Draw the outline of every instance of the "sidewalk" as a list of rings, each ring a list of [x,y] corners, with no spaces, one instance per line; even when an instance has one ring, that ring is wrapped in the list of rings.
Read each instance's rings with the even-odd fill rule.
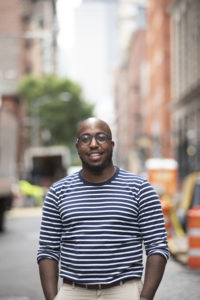
[[[7,211],[6,215],[7,215],[8,218],[18,218],[35,217],[40,217],[42,214],[42,207],[13,207],[11,210]]]
[[[171,256],[177,261],[184,265],[186,265],[188,260],[188,241],[187,236],[182,236],[184,237],[174,237],[170,239],[169,239],[168,243]]]

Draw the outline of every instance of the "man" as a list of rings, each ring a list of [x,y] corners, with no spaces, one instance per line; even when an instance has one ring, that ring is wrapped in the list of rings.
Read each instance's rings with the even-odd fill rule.
[[[42,286],[46,300],[92,300],[96,299],[103,300],[152,300],[162,278],[167,260],[169,255],[163,218],[160,201],[150,184],[144,179],[114,166],[112,160],[112,154],[114,145],[110,128],[104,121],[94,118],[89,118],[81,123],[78,128],[76,147],[82,163],[82,170],[53,184],[48,193],[44,203],[40,237],[40,247],[38,253],[38,259]],[[147,257],[144,284],[141,283],[143,269],[142,256],[143,258],[142,242],[145,246]],[[63,284],[57,294],[58,276],[58,264],[61,260],[60,275],[63,280]]]

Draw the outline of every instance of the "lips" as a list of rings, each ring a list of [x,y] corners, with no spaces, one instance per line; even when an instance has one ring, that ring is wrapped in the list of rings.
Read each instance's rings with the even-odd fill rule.
[[[94,153],[89,153],[88,155],[90,160],[94,160],[93,161],[101,159],[102,155],[102,153],[96,152]]]

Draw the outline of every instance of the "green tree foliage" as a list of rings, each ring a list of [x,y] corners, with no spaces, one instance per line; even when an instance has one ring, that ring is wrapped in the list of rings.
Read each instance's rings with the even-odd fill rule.
[[[44,129],[50,131],[50,137],[49,144],[61,144],[70,146],[74,141],[77,126],[80,121],[92,115],[93,111],[93,106],[84,100],[81,87],[76,83],[67,78],[60,78],[54,75],[47,75],[40,78],[31,76],[24,77],[20,82],[18,88],[18,92],[22,99],[28,103],[28,113],[31,118],[39,121],[39,133]]]

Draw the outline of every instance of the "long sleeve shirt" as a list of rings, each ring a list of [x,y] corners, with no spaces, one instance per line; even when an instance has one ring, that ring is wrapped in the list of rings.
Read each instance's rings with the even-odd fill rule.
[[[88,284],[103,284],[110,283],[127,278],[141,278],[143,270],[143,244],[144,244],[147,256],[155,254],[161,255],[167,260],[169,256],[167,241],[167,236],[161,207],[161,203],[156,193],[148,181],[139,176],[130,173],[124,170],[117,168],[115,174],[108,181],[101,183],[91,183],[84,180],[81,174],[81,171],[66,177],[52,185],[44,201],[43,212],[40,234],[40,244],[37,257],[38,261],[45,258],[53,259],[61,262],[60,273],[60,277],[70,279],[77,283]]]

